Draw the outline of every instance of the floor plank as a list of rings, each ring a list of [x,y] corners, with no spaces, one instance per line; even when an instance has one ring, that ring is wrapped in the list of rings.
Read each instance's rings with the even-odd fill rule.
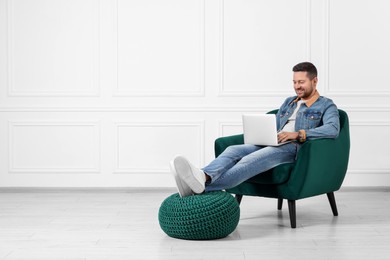
[[[297,229],[290,229],[287,202],[281,211],[276,210],[277,201],[273,199],[250,197],[244,197],[241,206],[241,215],[239,225],[233,233],[224,239],[208,241],[189,241],[170,238],[160,229],[157,216],[159,207],[164,199],[174,192],[174,190],[139,190],[135,192],[117,191],[88,191],[14,192],[4,191],[0,192],[0,259],[12,260],[23,259],[71,259],[94,260],[107,259],[111,260],[122,259],[347,259],[389,259],[390,224],[389,189],[344,189],[335,193],[339,214],[338,218],[333,216],[326,195],[297,201]]]

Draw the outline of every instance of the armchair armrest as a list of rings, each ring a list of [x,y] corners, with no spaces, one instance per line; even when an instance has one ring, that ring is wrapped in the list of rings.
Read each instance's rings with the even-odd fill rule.
[[[313,196],[338,190],[340,188],[345,176],[347,170],[349,154],[349,139],[345,144],[345,140],[340,137],[336,139],[319,139],[308,141],[304,144],[303,144],[298,153],[296,163],[289,180],[288,185],[290,189],[295,191],[293,196],[297,199]]]
[[[243,134],[238,134],[240,135],[235,135],[223,137],[221,137],[215,140],[214,147],[215,153],[215,157],[218,157],[228,146],[240,144],[244,144],[244,139]]]

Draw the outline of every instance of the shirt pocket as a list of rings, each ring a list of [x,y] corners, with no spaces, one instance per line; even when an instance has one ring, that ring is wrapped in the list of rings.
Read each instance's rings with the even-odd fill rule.
[[[322,113],[319,111],[313,111],[309,110],[311,111],[306,111],[304,115],[306,126],[307,129],[309,129],[317,127],[320,125],[322,117]]]
[[[282,118],[288,118],[290,114],[288,110],[283,110],[285,111],[281,111],[279,114],[279,117]]]

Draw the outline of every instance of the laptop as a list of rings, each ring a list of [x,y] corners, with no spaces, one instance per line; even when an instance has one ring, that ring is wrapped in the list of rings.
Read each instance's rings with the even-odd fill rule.
[[[244,143],[247,144],[251,144],[265,146],[279,146],[291,142],[291,141],[284,142],[282,143],[278,143],[277,136],[277,131],[276,116],[273,114],[244,114],[243,117]]]

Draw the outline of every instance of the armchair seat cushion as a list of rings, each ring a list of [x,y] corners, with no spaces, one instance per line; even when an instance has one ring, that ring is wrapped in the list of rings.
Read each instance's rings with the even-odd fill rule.
[[[247,182],[259,184],[282,184],[288,181],[289,178],[293,168],[294,168],[295,163],[287,163],[279,165],[272,169],[263,173],[257,175],[247,180]]]

